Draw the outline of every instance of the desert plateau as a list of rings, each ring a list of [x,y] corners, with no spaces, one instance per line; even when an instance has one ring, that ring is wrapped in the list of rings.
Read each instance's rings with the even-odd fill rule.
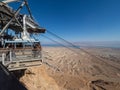
[[[79,49],[71,48],[71,50],[68,49],[63,47],[43,47],[43,64],[40,66],[28,68],[25,72],[25,73],[20,79],[20,80],[28,89],[29,90],[120,90],[120,49],[118,48],[85,48]]]
[[[0,90],[120,90],[120,0],[0,0]]]

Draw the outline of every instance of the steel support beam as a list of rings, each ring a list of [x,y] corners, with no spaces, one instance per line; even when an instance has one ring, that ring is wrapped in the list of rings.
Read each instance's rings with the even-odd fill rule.
[[[19,13],[22,8],[25,4],[25,2],[22,2],[22,3],[18,9],[16,11],[14,15],[11,19],[3,28],[0,33],[0,37],[6,29],[7,29],[11,22],[15,19],[16,21],[15,17],[16,19],[16,17]]]

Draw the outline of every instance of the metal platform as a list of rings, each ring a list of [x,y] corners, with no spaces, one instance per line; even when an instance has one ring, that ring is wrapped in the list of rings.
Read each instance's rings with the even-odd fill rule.
[[[25,68],[39,65],[43,64],[42,63],[42,59],[41,50],[29,48],[24,48],[22,49],[8,49],[10,50],[6,49],[0,49],[0,60],[4,66],[5,65],[10,71],[22,69],[27,69]]]

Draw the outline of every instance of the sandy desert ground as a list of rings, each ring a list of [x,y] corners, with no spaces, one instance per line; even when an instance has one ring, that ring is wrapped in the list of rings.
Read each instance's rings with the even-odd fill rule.
[[[120,90],[120,49],[106,48],[83,48],[82,50],[76,49],[69,50],[69,49],[62,47],[43,47],[43,64],[40,66],[29,68],[25,71],[25,75],[20,78],[20,80],[28,89],[29,90]],[[84,50],[86,51],[88,52],[84,52]]]

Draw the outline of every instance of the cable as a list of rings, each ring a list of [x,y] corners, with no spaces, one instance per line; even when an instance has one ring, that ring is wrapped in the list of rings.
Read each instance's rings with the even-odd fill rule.
[[[29,13],[32,20],[33,20],[33,18],[30,8],[28,4],[28,1],[27,0],[23,0],[25,1],[25,4],[28,10],[28,14]]]
[[[61,40],[65,42],[73,47],[77,49],[79,49],[88,54],[91,55],[90,53],[83,49],[78,46],[77,46],[70,42],[64,39],[56,34],[52,32],[47,30],[48,33],[55,37],[56,37]],[[92,56],[93,56],[93,55],[92,54]],[[95,57],[96,57],[96,56],[95,55]]]
[[[54,36],[63,41],[76,48],[79,49],[79,47],[68,41],[55,34],[50,31],[47,30],[48,33]]]
[[[52,39],[44,35],[41,35],[41,36],[50,40],[60,45],[61,46],[62,46],[72,51],[77,54],[81,54],[72,49],[60,43],[59,42]]]
[[[79,47],[68,41],[64,39],[52,32],[47,30],[48,33],[55,37],[56,37],[61,40],[74,47],[77,49],[78,49],[84,52],[84,53],[88,53],[87,54],[98,59],[102,59],[101,58],[94,55]],[[79,53],[77,52],[77,54],[81,54]]]

